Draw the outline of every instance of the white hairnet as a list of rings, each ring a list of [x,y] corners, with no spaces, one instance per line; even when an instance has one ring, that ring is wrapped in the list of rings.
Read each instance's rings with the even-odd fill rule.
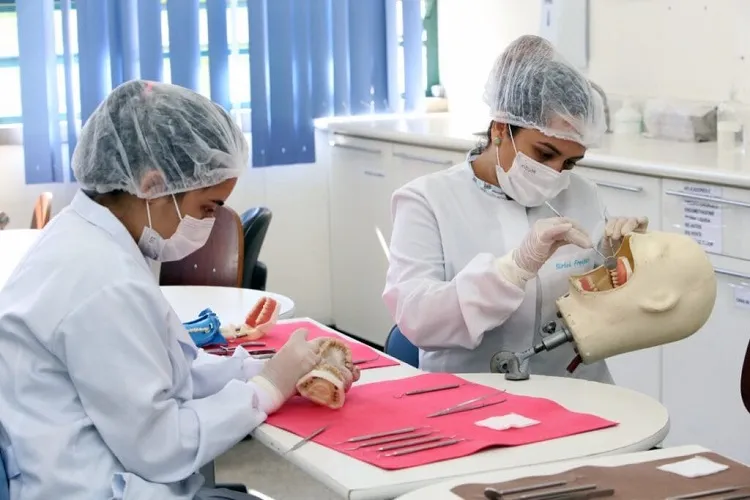
[[[142,81],[129,81],[115,88],[88,119],[82,131],[72,159],[73,171],[83,190],[104,193],[121,190],[146,199],[213,186],[231,178],[237,177],[247,168],[249,155],[248,145],[241,131],[225,110],[205,97],[185,88],[170,84]],[[160,174],[149,178],[144,177],[153,172]]]
[[[603,100],[583,74],[563,59],[549,42],[540,37],[527,35],[516,39],[497,59],[485,85],[484,101],[490,108],[491,117],[495,121],[525,128],[534,128],[549,136],[574,141],[588,147],[596,145],[606,131],[606,124]]]

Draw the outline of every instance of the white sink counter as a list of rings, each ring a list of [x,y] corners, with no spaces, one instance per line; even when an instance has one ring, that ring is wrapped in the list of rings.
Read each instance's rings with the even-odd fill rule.
[[[750,189],[750,155],[730,155],[726,158],[718,158],[715,142],[705,143],[682,143],[642,138],[628,138],[608,134],[601,148],[590,150],[580,164],[584,166],[644,175],[718,184]],[[317,120],[315,124],[318,129],[326,129],[336,134],[451,151],[468,151],[480,141],[480,135],[489,124],[489,120],[482,121],[459,119],[447,113],[426,115],[394,115],[328,118]]]

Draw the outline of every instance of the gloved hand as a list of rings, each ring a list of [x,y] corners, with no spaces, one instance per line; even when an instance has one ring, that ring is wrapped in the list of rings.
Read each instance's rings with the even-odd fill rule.
[[[319,360],[319,356],[315,349],[315,343],[306,341],[308,332],[303,329],[297,329],[290,337],[278,353],[268,360],[258,376],[261,380],[259,385],[264,386],[270,385],[278,394],[272,395],[277,400],[274,406],[278,407],[296,393],[296,384],[301,378],[312,370]],[[267,384],[262,383],[264,380]]]
[[[522,289],[527,281],[534,277],[542,266],[559,247],[569,244],[573,244],[586,249],[594,247],[590,238],[583,228],[571,219],[557,217],[537,221],[518,247],[512,253],[500,258],[496,262],[496,268],[507,279]]]
[[[644,216],[640,217],[618,217],[610,218],[607,222],[605,230],[605,236],[610,239],[615,240],[620,240],[624,236],[633,232],[640,233],[645,233],[648,226],[648,218]]]

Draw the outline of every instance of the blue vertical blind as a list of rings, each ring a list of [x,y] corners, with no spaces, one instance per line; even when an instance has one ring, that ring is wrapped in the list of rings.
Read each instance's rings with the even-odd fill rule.
[[[424,0],[25,0],[16,2],[21,105],[27,183],[63,182],[65,168],[75,146],[79,122],[84,122],[114,87],[131,79],[166,81],[201,92],[226,109],[250,108],[253,167],[314,162],[314,118],[419,109],[424,95],[423,30]],[[248,93],[250,103],[236,96]],[[244,66],[237,66],[237,58],[244,58]]]

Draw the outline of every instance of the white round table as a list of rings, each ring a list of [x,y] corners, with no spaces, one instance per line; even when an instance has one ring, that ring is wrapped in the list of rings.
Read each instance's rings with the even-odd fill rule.
[[[185,322],[194,320],[203,309],[211,308],[225,324],[242,323],[256,302],[262,297],[267,296],[277,300],[280,305],[279,319],[293,318],[295,306],[293,300],[287,297],[276,293],[247,289],[223,287],[195,286],[161,286],[162,291],[181,321]]]
[[[42,230],[24,229],[7,229],[0,231],[0,289],[2,289],[7,280],[28,250],[38,238]]]
[[[284,457],[343,497],[355,500],[390,499],[422,487],[454,478],[480,473],[597,456],[629,453],[648,450],[663,441],[669,431],[669,418],[666,408],[651,397],[626,388],[576,379],[539,376],[532,376],[530,380],[518,382],[507,381],[501,374],[457,374],[469,381],[517,394],[550,399],[573,411],[593,414],[620,423],[615,427],[522,446],[490,449],[467,457],[401,470],[387,471],[357,460],[315,443],[309,443]],[[300,437],[264,423],[252,433],[261,442],[282,453],[298,442]],[[372,374],[366,381],[392,380],[416,375],[423,372],[402,364],[398,367],[369,370]]]

